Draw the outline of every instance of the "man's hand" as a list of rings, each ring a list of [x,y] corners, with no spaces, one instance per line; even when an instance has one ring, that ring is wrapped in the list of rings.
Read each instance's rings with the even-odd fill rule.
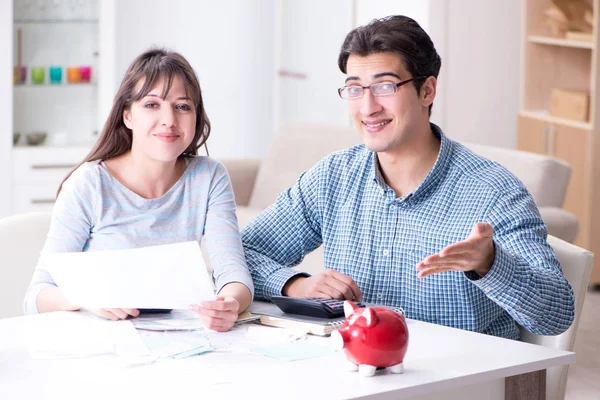
[[[138,316],[140,312],[138,309],[124,308],[105,308],[101,309],[91,309],[90,311],[96,315],[106,319],[115,320],[123,320],[128,318],[129,316],[136,317]]]
[[[433,274],[452,270],[457,271],[475,271],[480,277],[484,277],[491,268],[495,258],[495,248],[493,240],[494,229],[489,223],[480,222],[474,226],[469,236],[466,240],[449,245],[436,254],[430,255],[417,264],[418,277],[421,278]]]
[[[204,301],[197,305],[196,304],[190,305],[189,309],[192,311],[197,313],[207,328],[215,331],[224,332],[228,330],[233,326],[237,319],[240,307],[238,300],[232,296],[225,296],[217,295],[216,300],[214,301]]]
[[[319,297],[329,299],[333,299],[361,301],[363,295],[355,281],[346,275],[331,269],[325,271],[310,277],[296,277],[287,282],[282,291],[285,296],[300,298]]]

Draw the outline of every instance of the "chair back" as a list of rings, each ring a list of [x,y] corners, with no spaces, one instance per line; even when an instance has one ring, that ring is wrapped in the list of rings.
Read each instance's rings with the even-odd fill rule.
[[[591,252],[549,235],[548,242],[553,249],[561,264],[564,275],[572,287],[575,298],[575,313],[574,320],[570,328],[560,335],[552,336],[536,335],[521,329],[521,337],[524,342],[536,344],[560,350],[573,351],[575,338],[592,268],[594,256]],[[546,400],[564,400],[568,370],[568,365],[548,369],[546,379]]]
[[[477,154],[502,165],[517,177],[524,185],[532,195],[538,207],[562,207],[571,175],[571,167],[564,161],[550,156],[517,150],[469,143],[462,143]]]
[[[0,265],[0,271],[1,281],[5,283],[2,287],[2,299],[0,303],[0,318],[14,317],[23,315],[23,302],[26,290],[29,284],[47,235],[51,218],[51,213],[43,212],[31,212],[8,217],[0,220],[0,254],[2,258]]]
[[[263,209],[271,205],[282,191],[294,185],[302,173],[312,167],[324,157],[335,151],[344,149],[362,143],[357,130],[350,126],[331,125],[299,122],[283,122],[279,127],[273,137],[268,150],[260,165],[255,184],[249,202],[251,208]]]

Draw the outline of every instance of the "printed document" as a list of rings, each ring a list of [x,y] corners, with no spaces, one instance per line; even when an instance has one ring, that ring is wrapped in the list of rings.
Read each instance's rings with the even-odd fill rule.
[[[191,241],[180,243],[132,249],[68,253],[45,253],[43,258],[53,279],[65,297],[72,303],[81,307],[92,308],[142,308],[187,309],[190,304],[197,304],[202,301],[215,299],[212,282],[207,272],[198,242]]]

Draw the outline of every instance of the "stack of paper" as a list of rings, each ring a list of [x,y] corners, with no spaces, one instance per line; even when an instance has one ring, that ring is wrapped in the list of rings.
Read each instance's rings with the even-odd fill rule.
[[[48,314],[41,314],[27,319],[26,335],[30,353],[33,358],[80,358],[104,354],[115,354],[121,356],[139,356],[149,354],[147,349],[130,321],[111,321],[103,320],[85,313],[75,312],[59,312]]]
[[[141,337],[148,348],[152,356],[156,358],[171,358],[178,359],[198,355],[212,351],[208,339],[200,332],[144,332]]]
[[[132,322],[136,329],[159,331],[183,331],[204,329],[204,325],[199,317],[193,312],[186,310],[173,310],[172,312],[159,314],[143,314],[132,320]]]
[[[144,314],[132,320],[132,322],[136,329],[156,331],[180,331],[203,330],[205,327],[198,315],[190,311],[184,310],[173,310],[172,312],[159,314]],[[239,315],[235,325],[253,321],[258,321],[260,316],[251,314],[247,311]]]

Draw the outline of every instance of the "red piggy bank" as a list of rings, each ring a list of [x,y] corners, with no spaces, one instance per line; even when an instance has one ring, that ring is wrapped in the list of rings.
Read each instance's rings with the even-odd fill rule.
[[[336,343],[338,348],[342,348],[349,362],[348,366],[350,370],[354,371],[358,370],[361,376],[373,376],[377,368],[388,368],[393,373],[404,373],[403,361],[408,345],[408,330],[404,316],[397,312],[383,307],[372,307],[360,308],[347,300],[344,304],[344,309],[346,318],[340,329],[333,332],[331,337]]]

